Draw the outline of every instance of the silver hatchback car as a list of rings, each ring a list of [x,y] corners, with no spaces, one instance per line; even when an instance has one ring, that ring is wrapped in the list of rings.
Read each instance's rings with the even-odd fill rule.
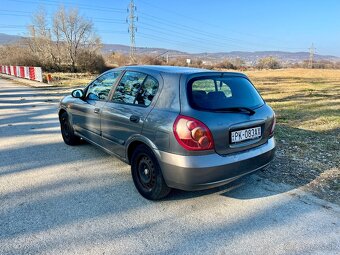
[[[60,101],[59,115],[62,137],[67,145],[76,145],[83,139],[103,149],[131,165],[132,178],[137,189],[144,198],[155,200],[160,199],[168,195],[172,188],[187,190],[198,190],[210,188],[225,184],[247,174],[266,167],[273,158],[275,151],[275,141],[273,136],[275,125],[275,113],[263,100],[246,75],[232,72],[219,72],[194,68],[162,66],[128,66],[110,70],[102,74],[83,89],[74,90],[71,95],[64,98]]]

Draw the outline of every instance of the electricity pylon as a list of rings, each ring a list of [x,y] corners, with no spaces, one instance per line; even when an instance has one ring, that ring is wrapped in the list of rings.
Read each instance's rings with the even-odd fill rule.
[[[308,63],[309,68],[313,68],[314,57],[315,51],[314,45],[313,43],[309,50],[309,65]]]
[[[128,31],[130,35],[130,59],[131,63],[134,63],[135,61],[135,55],[136,51],[135,44],[135,34],[137,31],[136,23],[138,20],[138,18],[135,13],[136,13],[137,9],[135,3],[134,5],[134,0],[130,0],[130,2],[129,6],[127,10],[129,14],[127,21],[129,25],[128,27]]]

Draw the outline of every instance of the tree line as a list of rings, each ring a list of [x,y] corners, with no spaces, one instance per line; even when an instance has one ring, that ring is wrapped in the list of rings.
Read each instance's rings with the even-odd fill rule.
[[[258,69],[260,70],[265,69],[295,68],[304,68],[327,69],[340,69],[340,62],[335,62],[327,60],[315,60],[311,67],[309,60],[306,60],[299,63],[285,63],[274,57],[270,56],[262,58],[251,64],[246,63],[243,59],[238,58],[230,59],[226,59],[218,61],[210,62],[206,62],[201,59],[192,59],[190,64],[187,63],[187,57],[176,57],[169,59],[163,56],[160,57],[156,55],[148,55],[144,54],[136,56],[137,64],[164,65],[181,66],[189,66],[210,69],[226,69],[235,70]],[[130,64],[129,59],[126,54],[118,53],[113,53],[105,55],[105,61],[112,66],[120,66]]]

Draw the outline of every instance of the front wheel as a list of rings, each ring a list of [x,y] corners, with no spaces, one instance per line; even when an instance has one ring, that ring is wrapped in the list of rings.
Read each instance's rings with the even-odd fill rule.
[[[80,143],[80,137],[79,137],[74,134],[74,130],[72,126],[69,121],[67,112],[65,112],[60,115],[60,121],[61,131],[64,142],[68,145],[76,145]]]
[[[165,197],[170,193],[171,189],[166,184],[163,177],[160,167],[156,158],[150,148],[145,145],[139,145],[133,153],[131,160],[131,167],[132,177],[135,185],[140,194],[147,199],[152,200],[157,200],[161,199]]]

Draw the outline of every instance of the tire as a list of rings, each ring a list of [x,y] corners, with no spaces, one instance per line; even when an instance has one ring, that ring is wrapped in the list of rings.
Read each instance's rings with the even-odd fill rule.
[[[64,141],[67,145],[71,145],[72,146],[80,144],[80,137],[79,137],[74,134],[74,130],[72,126],[69,121],[67,112],[65,112],[60,115],[60,119],[61,133]]]
[[[139,192],[142,196],[149,200],[157,200],[161,199],[165,197],[170,193],[171,189],[167,186],[165,182],[162,174],[161,169],[155,156],[149,147],[145,145],[138,145],[132,154],[131,163],[131,172],[132,176],[135,186]]]

